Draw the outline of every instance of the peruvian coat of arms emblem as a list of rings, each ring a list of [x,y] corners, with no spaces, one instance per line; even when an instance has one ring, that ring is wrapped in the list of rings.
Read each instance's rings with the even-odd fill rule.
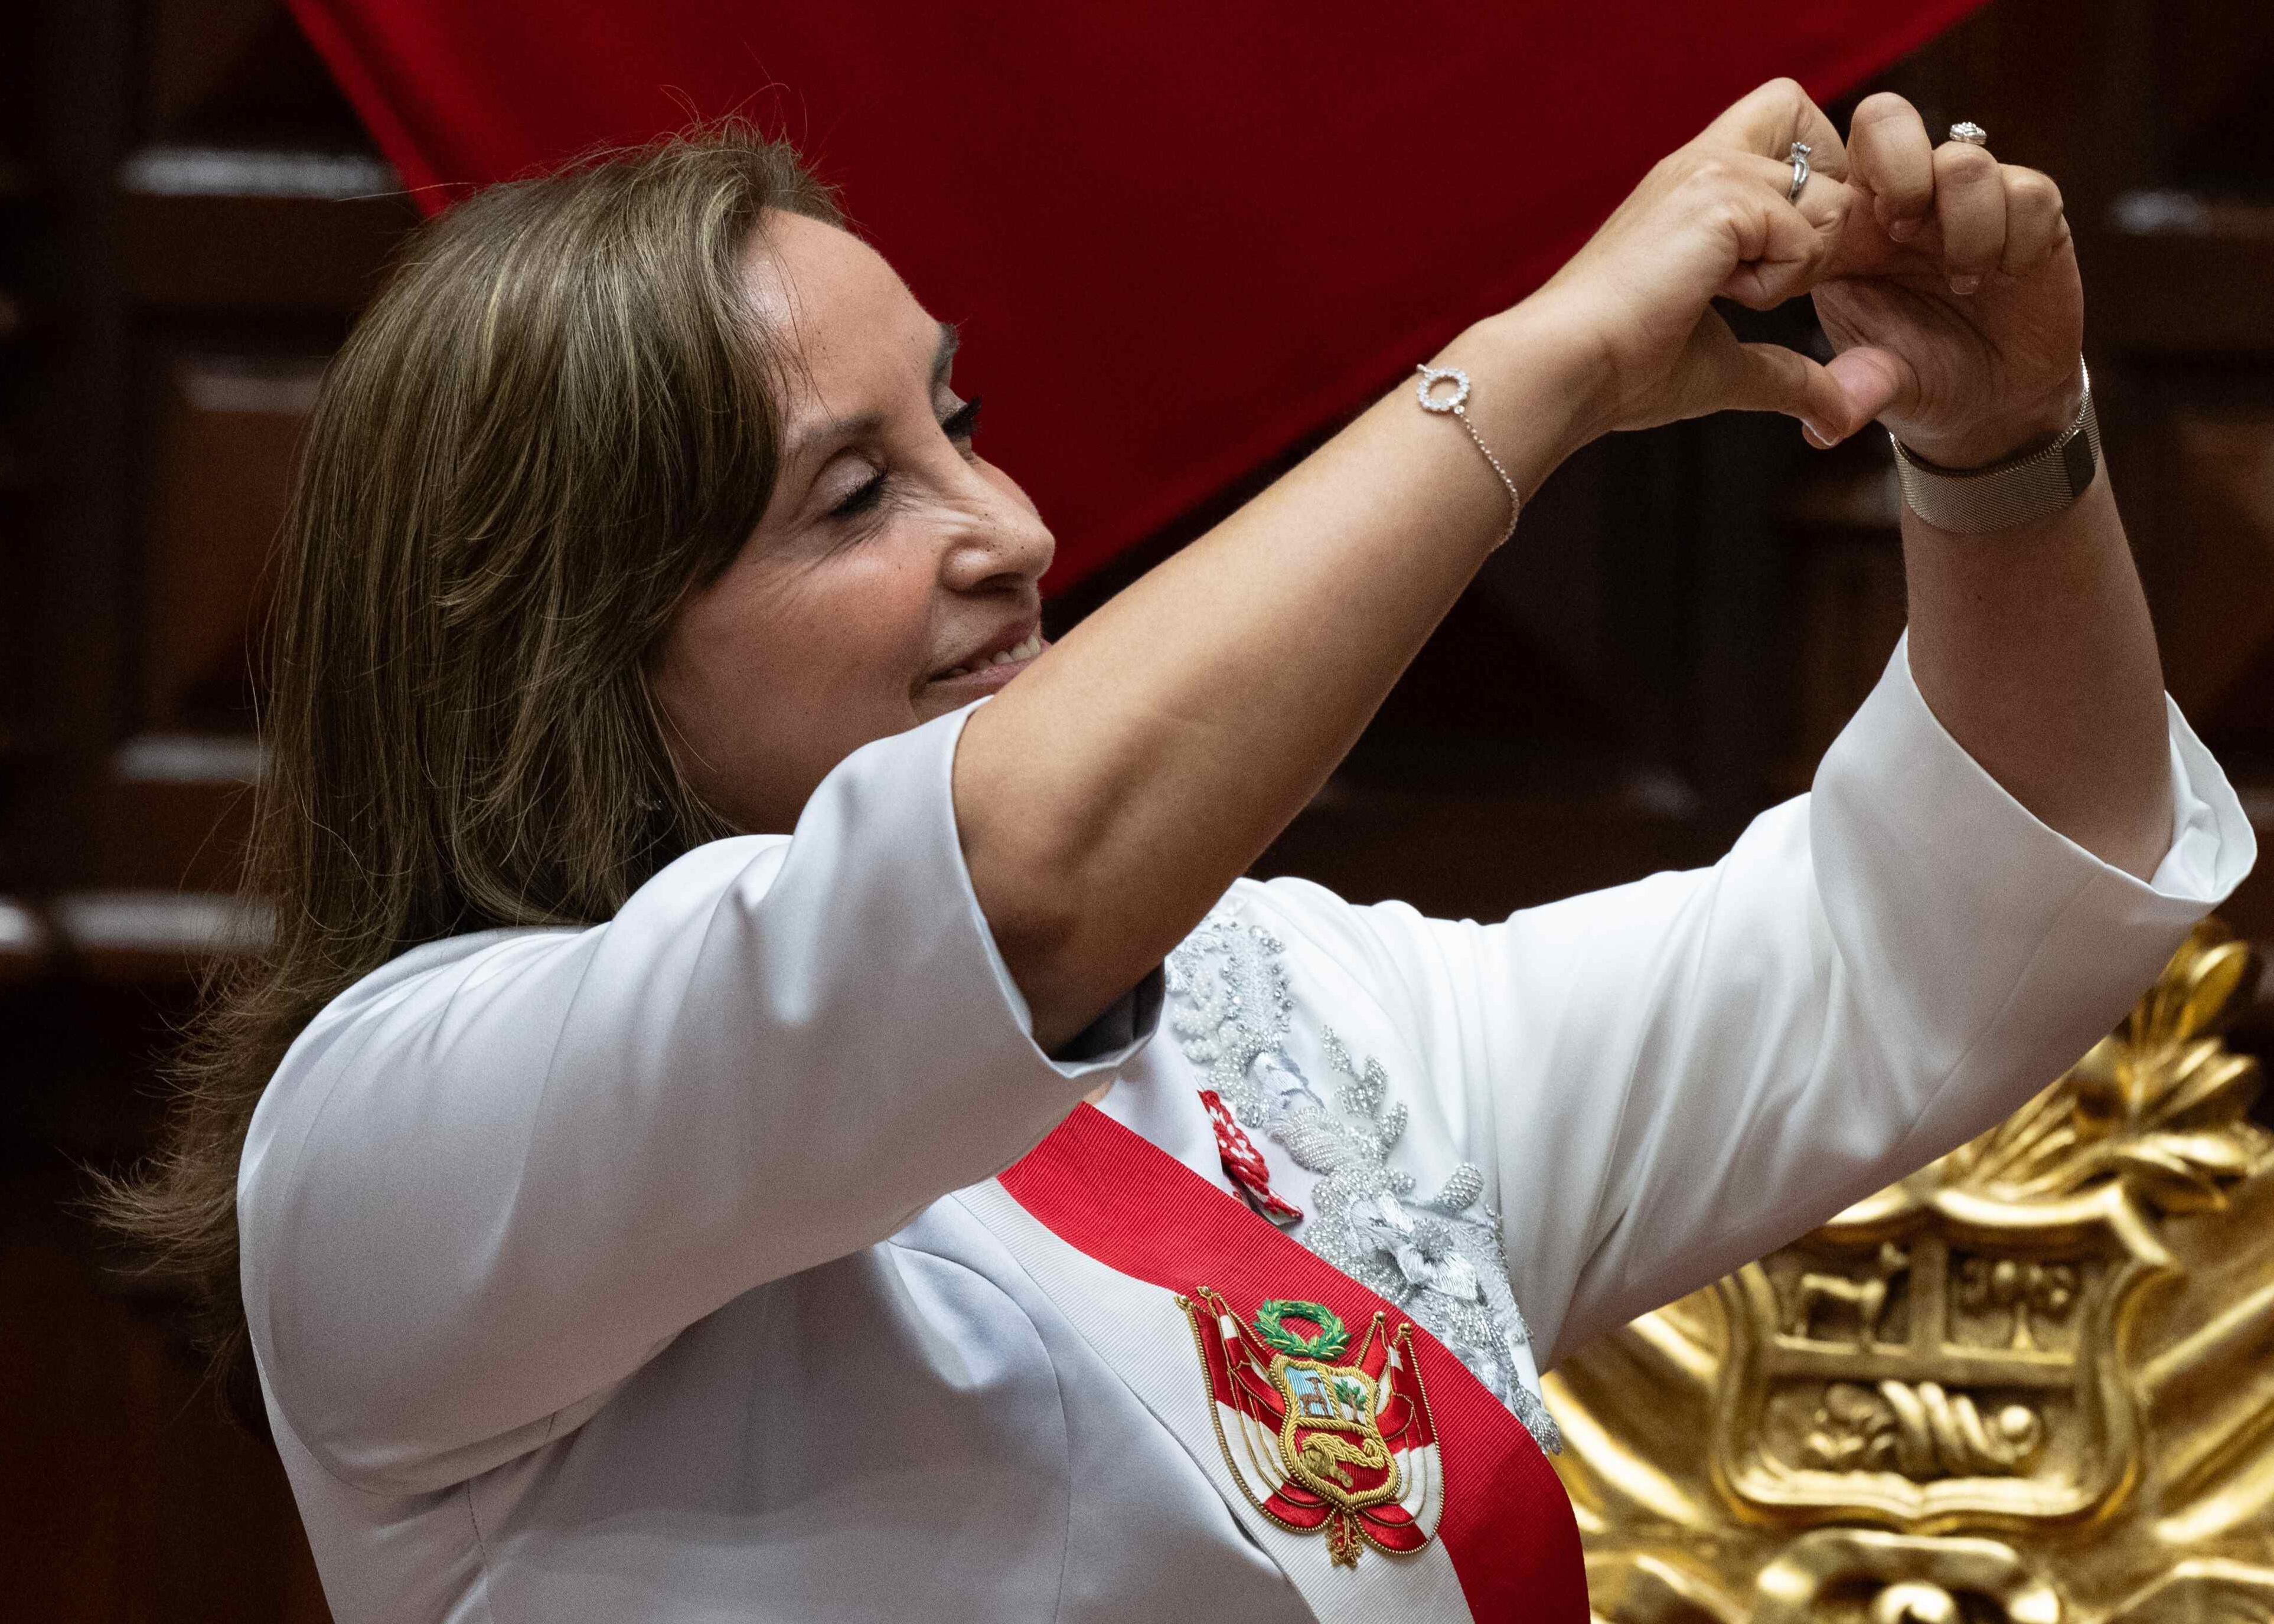
[[[2261,1624],[2274,1617],[2274,1137],[2266,1124],[2259,1058],[2227,1049],[2219,1034],[2261,985],[2262,960],[2248,944],[2202,924],[2121,1026],[2006,1122],[1706,1290],[1645,1316],[1566,1361],[1547,1387],[1578,1446],[1558,1463],[1588,1525],[1587,1564],[1596,1615],[1620,1624],[1870,1624],[1926,1619],[1984,1624]]]
[[[1420,1551],[1435,1534],[1442,1498],[1436,1440],[1407,1324],[1389,1332],[1385,1316],[1377,1312],[1354,1354],[1349,1329],[1330,1308],[1314,1302],[1266,1299],[1249,1325],[1217,1293],[1205,1287],[1178,1301],[1191,1322],[1213,1399],[1216,1435],[1232,1477],[1254,1508],[1277,1525],[1297,1532],[1323,1531],[1332,1564],[1354,1568],[1367,1546],[1394,1556]]]

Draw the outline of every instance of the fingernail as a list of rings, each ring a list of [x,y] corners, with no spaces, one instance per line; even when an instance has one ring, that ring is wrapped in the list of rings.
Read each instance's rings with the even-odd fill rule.
[[[1836,439],[1814,425],[1804,421],[1803,425],[1804,434],[1817,448],[1828,449],[1837,443]]]
[[[1916,219],[1900,219],[1888,222],[1886,227],[1886,233],[1890,238],[1899,243],[1908,242],[1916,236],[1921,228],[1922,222]]]
[[[1949,285],[1954,294],[1962,297],[1970,296],[1977,292],[1984,279],[1978,274],[1953,275],[1949,280]]]

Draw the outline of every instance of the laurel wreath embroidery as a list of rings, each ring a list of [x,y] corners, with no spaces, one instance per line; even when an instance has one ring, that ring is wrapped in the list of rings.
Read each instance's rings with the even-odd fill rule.
[[[1434,1335],[1524,1423],[1547,1454],[1561,1451],[1561,1435],[1547,1406],[1517,1372],[1518,1351],[1530,1339],[1510,1285],[1498,1216],[1481,1201],[1485,1177],[1473,1163],[1457,1163],[1435,1197],[1416,1199],[1414,1177],[1390,1162],[1408,1116],[1378,1060],[1359,1061],[1331,1029],[1321,1026],[1318,1039],[1340,1081],[1333,1107],[1309,1081],[1286,1049],[1297,1008],[1278,939],[1229,906],[1216,912],[1169,957],[1169,1023],[1186,1055],[1242,1127],[1261,1131],[1300,1167],[1319,1175],[1305,1204],[1311,1215],[1290,1231],[1301,1244],[1398,1308]]]
[[[1314,1302],[1287,1299],[1267,1299],[1259,1305],[1254,1320],[1260,1339],[1275,1350],[1293,1357],[1330,1361],[1340,1357],[1350,1345],[1350,1335],[1343,1320],[1329,1307]],[[1307,1338],[1284,1323],[1289,1317],[1309,1322],[1318,1329]]]

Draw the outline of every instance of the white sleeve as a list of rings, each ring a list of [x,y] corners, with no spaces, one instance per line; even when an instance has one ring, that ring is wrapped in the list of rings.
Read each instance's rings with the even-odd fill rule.
[[[2148,883],[2115,869],[2041,823],[2009,795],[1941,728],[1911,680],[1905,645],[1820,765],[1812,793],[1761,814],[1721,862],[1519,913],[1499,925],[1428,920],[1397,903],[1361,910],[1405,1001],[1449,1116],[1495,1187],[1516,1289],[1546,1364],[1560,1353],[1796,1237],[1843,1207],[1993,1125],[2055,1078],[2120,1019],[2196,922],[2248,873],[2255,842],[2233,788],[2173,706],[2169,713],[2175,827],[2170,851]]]
[[[608,924],[577,931],[516,932],[420,950],[360,984],[320,1016],[287,1057],[254,1119],[238,1182],[244,1290],[257,1356],[274,1402],[320,1462],[346,1482],[400,1491],[446,1485],[516,1455],[576,1424],[672,1335],[750,1288],[882,1240],[943,1193],[988,1178],[1020,1156],[1148,1037],[1158,1010],[1157,976],[1109,1012],[1082,1063],[1053,1062],[1030,1040],[1028,1011],[1001,961],[962,863],[949,783],[965,710],[862,748],[834,771],[814,794],[793,836],[724,839],[691,852],[651,880]]]

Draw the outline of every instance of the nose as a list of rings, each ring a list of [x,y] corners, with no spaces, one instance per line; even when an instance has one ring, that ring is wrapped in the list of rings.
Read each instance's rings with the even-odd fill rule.
[[[966,463],[958,486],[956,505],[962,515],[942,560],[943,584],[960,593],[1031,587],[1048,568],[1056,550],[1054,536],[1021,490],[998,470]]]

